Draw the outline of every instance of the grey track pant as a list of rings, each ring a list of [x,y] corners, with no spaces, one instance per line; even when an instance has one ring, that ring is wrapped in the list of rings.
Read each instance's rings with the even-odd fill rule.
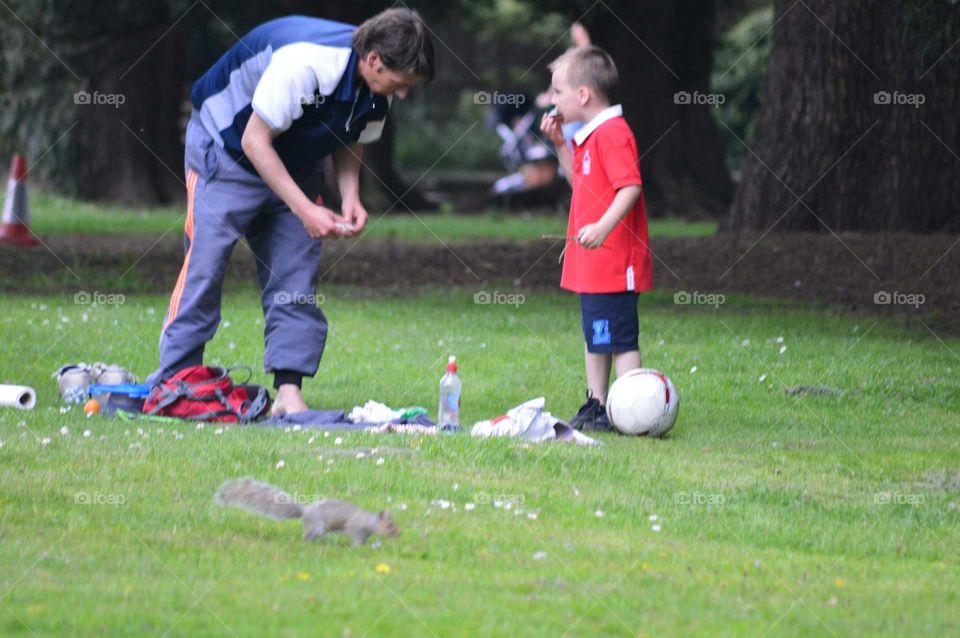
[[[186,367],[201,364],[205,345],[214,335],[219,324],[223,283],[234,244],[245,237],[255,257],[265,322],[264,371],[289,370],[308,376],[316,374],[325,344],[327,331],[326,318],[315,302],[322,240],[310,238],[301,222],[261,179],[240,166],[210,138],[194,115],[187,127],[185,162],[188,202],[184,233],[185,259],[161,330],[159,368],[145,380],[152,385]],[[317,193],[305,192],[312,200]]]

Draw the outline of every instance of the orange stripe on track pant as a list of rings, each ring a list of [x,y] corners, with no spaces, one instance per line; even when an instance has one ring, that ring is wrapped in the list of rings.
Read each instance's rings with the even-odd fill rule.
[[[194,243],[193,238],[194,222],[193,218],[194,212],[194,197],[198,174],[193,169],[189,169],[186,182],[187,192],[187,211],[184,229],[185,234],[189,240],[189,244],[180,273],[169,303],[167,317],[164,326],[164,330],[177,315],[186,281],[190,258]]]

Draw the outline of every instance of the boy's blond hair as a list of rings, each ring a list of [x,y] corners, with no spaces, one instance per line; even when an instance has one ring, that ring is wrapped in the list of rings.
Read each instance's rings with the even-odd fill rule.
[[[586,86],[607,102],[611,101],[613,94],[617,87],[619,79],[617,68],[611,56],[601,48],[596,46],[571,48],[548,65],[552,73],[559,73],[572,87]]]

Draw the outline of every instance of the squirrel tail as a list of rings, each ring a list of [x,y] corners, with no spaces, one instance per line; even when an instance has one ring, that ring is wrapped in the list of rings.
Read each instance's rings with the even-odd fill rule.
[[[285,492],[271,485],[248,478],[228,480],[220,487],[215,496],[215,500],[218,504],[241,508],[263,515],[278,519],[300,518],[303,513],[303,507],[291,496]]]

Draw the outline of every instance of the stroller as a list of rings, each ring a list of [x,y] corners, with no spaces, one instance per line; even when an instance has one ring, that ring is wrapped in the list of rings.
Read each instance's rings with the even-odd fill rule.
[[[518,195],[527,203],[555,204],[561,188],[558,162],[553,147],[540,135],[539,126],[543,111],[535,106],[530,96],[520,94],[525,98],[508,104],[496,103],[491,106],[487,121],[488,126],[496,131],[501,140],[498,156],[502,164],[510,174],[498,179],[490,189],[489,195],[505,204]]]

